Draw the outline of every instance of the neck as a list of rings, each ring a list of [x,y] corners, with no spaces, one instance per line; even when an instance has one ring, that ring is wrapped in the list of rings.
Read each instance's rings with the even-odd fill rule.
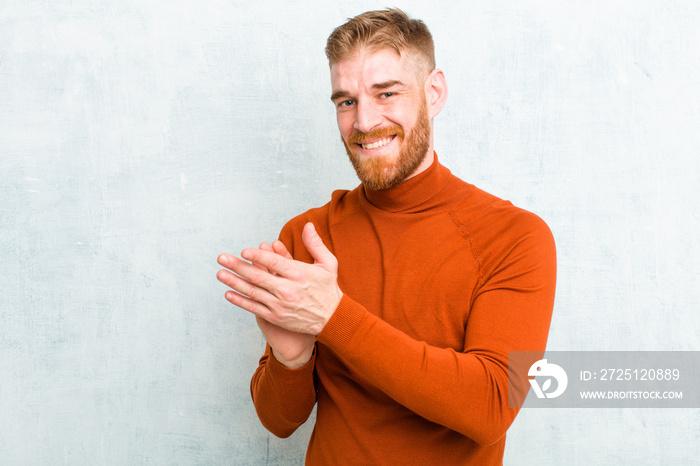
[[[376,208],[390,212],[410,212],[423,209],[428,201],[439,193],[447,183],[451,176],[451,171],[439,164],[437,155],[433,152],[429,159],[433,162],[428,167],[395,187],[382,190],[372,190],[362,187],[365,199]]]

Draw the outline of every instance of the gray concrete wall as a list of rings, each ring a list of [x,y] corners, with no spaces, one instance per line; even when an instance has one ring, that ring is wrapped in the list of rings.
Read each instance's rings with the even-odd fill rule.
[[[0,15],[0,463],[8,465],[301,464],[310,432],[308,424],[287,440],[274,439],[258,423],[249,396],[249,379],[265,344],[252,317],[223,300],[224,287],[215,280],[217,255],[274,239],[286,219],[328,200],[333,189],[354,187],[357,182],[342,149],[335,124],[323,46],[331,29],[361,11],[388,6],[379,2],[271,1],[75,1],[1,0]],[[699,350],[700,195],[700,5],[697,1],[463,2],[409,0],[397,5],[427,23],[435,35],[438,64],[446,73],[451,96],[436,123],[436,149],[442,162],[463,179],[540,215],[551,226],[558,244],[559,282],[549,344],[552,350]],[[698,410],[571,410],[524,410],[509,432],[506,465],[687,464],[700,455]]]

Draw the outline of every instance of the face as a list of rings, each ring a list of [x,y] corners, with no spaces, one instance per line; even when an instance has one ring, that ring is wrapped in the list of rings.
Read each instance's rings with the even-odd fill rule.
[[[338,125],[345,148],[359,178],[366,187],[374,190],[391,188],[427,168],[433,160],[426,155],[432,152],[431,124],[423,85],[416,62],[408,53],[399,55],[390,48],[376,51],[361,50],[349,58],[331,66],[332,100],[336,108]]]

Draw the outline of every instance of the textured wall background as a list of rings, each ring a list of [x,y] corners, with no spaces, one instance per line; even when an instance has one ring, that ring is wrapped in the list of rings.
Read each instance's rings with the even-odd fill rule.
[[[308,424],[285,442],[270,436],[259,424],[249,399],[248,383],[264,344],[251,316],[226,304],[216,278],[216,255],[273,239],[287,218],[327,201],[332,190],[357,184],[337,136],[323,48],[328,33],[350,15],[387,5],[369,0],[338,4],[322,1],[75,1],[1,0],[0,13],[0,463],[10,465],[252,464],[301,464],[310,429]],[[450,89],[449,105],[437,119],[436,147],[442,162],[464,179],[541,215],[554,231],[559,251],[559,284],[549,348],[555,350],[699,350],[700,192],[700,4],[696,1],[453,1],[404,1],[398,6],[427,23],[435,35],[438,63],[446,72]],[[524,410],[509,432],[506,465],[689,464],[700,456],[699,410],[570,410]]]

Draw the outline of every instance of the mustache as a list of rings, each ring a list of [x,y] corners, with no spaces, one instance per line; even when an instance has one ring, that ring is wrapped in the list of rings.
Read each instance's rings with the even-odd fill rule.
[[[348,144],[360,144],[370,140],[383,138],[389,136],[395,135],[401,139],[403,139],[405,135],[402,127],[398,125],[387,127],[379,128],[368,133],[358,132],[352,134],[348,139]]]

